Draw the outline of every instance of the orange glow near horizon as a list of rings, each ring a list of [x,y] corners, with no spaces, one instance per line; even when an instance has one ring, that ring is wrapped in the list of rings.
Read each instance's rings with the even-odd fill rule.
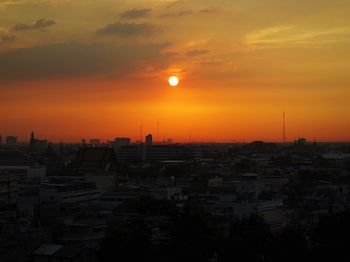
[[[55,82],[26,83],[12,89],[1,100],[2,109],[11,107],[14,103],[19,105],[1,116],[2,127],[1,135],[15,134],[23,141],[27,141],[31,130],[35,131],[37,135],[55,142],[61,141],[78,142],[82,139],[99,138],[105,141],[120,137],[131,137],[134,141],[139,139],[139,124],[142,120],[145,133],[156,133],[156,122],[160,122],[160,140],[171,138],[176,142],[188,142],[188,129],[192,130],[193,141],[240,142],[258,140],[281,141],[282,133],[282,111],[287,112],[287,137],[290,142],[300,136],[311,140],[316,139],[320,141],[349,141],[348,132],[350,126],[348,122],[340,122],[336,119],[341,117],[345,119],[349,117],[349,111],[342,110],[342,105],[337,102],[345,99],[341,90],[332,92],[334,100],[319,106],[318,101],[326,101],[329,94],[327,90],[319,91],[311,97],[312,90],[300,90],[296,97],[292,88],[287,88],[282,92],[271,87],[268,92],[258,92],[258,88],[238,87],[224,92],[212,92],[210,87],[200,82],[189,81],[180,89],[168,88],[157,79],[151,79],[147,83],[135,80],[135,87],[142,84],[143,88],[125,89],[115,89],[115,86],[128,86],[128,83],[114,82],[95,83],[91,80],[78,79]],[[331,108],[326,112],[322,111],[322,105]],[[50,85],[52,89],[47,89],[45,85]],[[60,86],[59,92],[55,87]]]

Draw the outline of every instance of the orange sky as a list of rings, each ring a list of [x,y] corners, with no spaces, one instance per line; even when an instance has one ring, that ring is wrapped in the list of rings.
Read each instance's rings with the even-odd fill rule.
[[[0,135],[16,135],[22,140],[28,140],[32,129],[40,137],[55,141],[78,141],[82,139],[99,138],[106,140],[121,136],[139,139],[139,127],[142,120],[144,134],[153,133],[156,139],[157,121],[160,121],[160,139],[172,138],[176,142],[189,141],[189,130],[192,129],[192,139],[196,141],[244,141],[259,140],[280,141],[282,137],[282,113],[286,112],[288,141],[300,136],[323,141],[350,141],[350,94],[348,73],[350,68],[350,21],[348,17],[350,2],[339,0],[314,0],[296,4],[293,0],[279,1],[238,0],[168,1],[143,0],[125,1],[46,1],[0,1]],[[180,85],[176,88],[168,87],[167,78],[174,74],[180,78]]]

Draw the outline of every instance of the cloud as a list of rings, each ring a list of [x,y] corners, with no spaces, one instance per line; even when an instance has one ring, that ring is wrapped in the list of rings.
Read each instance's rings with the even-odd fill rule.
[[[208,66],[218,66],[222,64],[220,61],[203,61],[199,63],[201,64],[199,65]]]
[[[287,31],[289,31],[294,28],[294,26],[288,25],[280,25],[282,26],[278,26],[266,28],[253,33],[249,34],[246,36],[246,40],[248,44],[254,44],[264,42],[268,42],[270,41],[277,36],[282,33],[284,33]]]
[[[163,55],[161,51],[165,47],[165,44],[157,44],[139,45],[135,44],[127,45],[99,44],[62,43],[15,50],[4,53],[0,53],[0,80],[14,81],[18,80],[37,79],[59,78],[64,77],[89,76],[100,75],[124,77],[132,73],[140,68],[144,68],[150,65],[161,68],[167,66],[167,57]]]
[[[183,10],[185,11],[181,11],[172,13],[167,13],[160,16],[162,18],[174,18],[186,16],[194,14],[192,10]]]
[[[22,23],[15,25],[12,29],[12,30],[17,31],[21,31],[37,29],[42,29],[51,26],[55,24],[55,21],[51,20],[41,19],[38,20],[31,23]]]
[[[171,57],[173,57],[179,55],[179,53],[177,52],[166,52],[165,55]]]
[[[206,14],[210,14],[218,12],[218,9],[216,8],[205,8],[207,9],[203,9],[199,11],[199,13]]]
[[[3,44],[13,42],[17,39],[16,38],[14,35],[3,35],[5,36],[0,36],[0,44]]]
[[[171,12],[160,15],[161,18],[175,18],[187,16],[191,15],[206,14],[213,14],[218,12],[218,9],[212,8],[208,8],[206,9],[202,9],[197,11],[195,10],[191,10],[191,9],[175,12]]]
[[[180,6],[187,3],[186,2],[185,0],[174,0],[172,1],[167,1],[170,3],[167,3],[166,8],[170,9],[172,8],[176,8],[174,7]]]
[[[128,10],[120,14],[120,17],[128,19],[142,18],[147,17],[149,16],[152,9],[130,9],[132,10]]]
[[[318,30],[309,30],[305,29],[301,30],[294,26],[286,25],[282,25],[263,29],[259,31],[251,33],[246,36],[246,43],[251,46],[257,49],[272,48],[297,47],[320,47],[326,44],[331,44],[338,43],[350,40],[350,27],[341,27],[328,29]]]
[[[0,10],[8,7],[11,6],[25,3],[27,1],[23,0],[1,0],[0,3]]]
[[[195,57],[205,55],[209,53],[211,51],[205,50],[190,50],[192,51],[188,51],[186,54],[187,57]]]
[[[124,23],[116,22],[118,23],[109,24],[105,26],[105,27],[98,30],[97,29],[97,34],[102,35],[116,35],[124,37],[141,36],[146,36],[146,37],[154,35],[155,33],[159,31],[157,27],[151,24],[145,23],[139,23],[141,24],[133,23]]]

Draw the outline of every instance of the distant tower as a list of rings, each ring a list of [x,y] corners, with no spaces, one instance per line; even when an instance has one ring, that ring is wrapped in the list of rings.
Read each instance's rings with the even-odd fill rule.
[[[59,153],[62,154],[64,153],[64,144],[62,139],[60,143]]]
[[[189,139],[190,145],[192,142],[192,130],[190,127]]]
[[[148,134],[146,137],[146,143],[147,145],[151,145],[153,142],[152,134]]]
[[[30,140],[29,144],[30,150],[34,150],[35,146],[35,136],[33,130],[31,133]]]
[[[283,141],[285,144],[286,140],[286,131],[285,116],[285,112],[283,112]]]
[[[142,140],[143,132],[142,122],[141,120],[140,127],[140,144],[142,144],[143,138]]]
[[[160,142],[159,129],[159,121],[157,121],[157,141],[158,145]]]

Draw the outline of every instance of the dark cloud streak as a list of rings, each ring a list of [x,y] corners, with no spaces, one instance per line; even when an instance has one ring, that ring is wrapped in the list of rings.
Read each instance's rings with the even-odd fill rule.
[[[185,11],[181,11],[172,13],[167,13],[160,16],[162,18],[175,18],[182,17],[194,14],[192,10],[183,10]]]
[[[38,29],[42,29],[56,24],[56,22],[52,20],[40,19],[36,21],[31,23],[21,23],[16,25],[11,29],[14,31],[22,31]]]
[[[132,10],[128,10],[120,14],[120,17],[127,19],[131,19],[142,18],[148,17],[150,14],[152,9],[130,9]]]
[[[191,9],[187,10],[179,11],[175,12],[171,12],[160,15],[160,18],[177,18],[191,15],[208,14],[213,14],[218,12],[218,9],[210,8],[206,8],[208,9],[202,9],[198,11],[190,10]]]
[[[205,55],[209,53],[209,51],[207,50],[190,50],[192,51],[188,51],[186,54],[187,57],[195,57]]]
[[[199,11],[200,13],[205,14],[210,14],[218,12],[218,9],[214,8],[206,8],[208,9],[203,9]]]
[[[105,27],[98,30],[97,29],[97,34],[100,35],[116,35],[124,37],[141,36],[147,36],[145,37],[151,36],[160,31],[159,30],[156,26],[146,23],[124,23],[116,22],[118,23],[109,24],[105,26]]]
[[[16,50],[0,54],[0,80],[7,81],[12,81],[34,79],[45,79],[67,77],[90,76],[99,75],[118,76],[125,77],[141,67],[145,67],[149,65],[161,67],[167,65],[167,57],[161,54],[161,49],[166,46],[162,44],[134,45],[126,45],[98,44],[89,45],[74,43],[65,43],[63,44],[56,44]]]
[[[17,39],[16,38],[14,35],[3,35],[5,36],[1,36],[0,39],[0,44],[3,44],[13,42]]]

